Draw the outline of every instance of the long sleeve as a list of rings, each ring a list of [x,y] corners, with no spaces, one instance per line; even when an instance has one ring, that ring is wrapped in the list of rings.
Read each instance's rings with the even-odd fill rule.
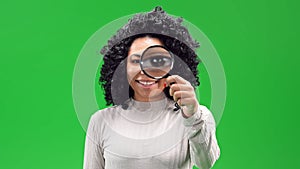
[[[191,159],[194,165],[201,169],[208,169],[212,167],[217,159],[218,159],[220,155],[220,151],[215,134],[216,128],[214,119],[211,113],[205,106],[199,105],[198,108],[197,112],[192,116],[188,118],[184,119],[184,124],[186,127],[190,127],[189,134],[188,132],[189,140],[190,153]]]
[[[84,169],[104,169],[104,166],[103,149],[101,148],[99,139],[100,133],[99,127],[96,125],[95,124],[95,116],[92,116],[90,120],[86,136],[85,144],[84,161]]]

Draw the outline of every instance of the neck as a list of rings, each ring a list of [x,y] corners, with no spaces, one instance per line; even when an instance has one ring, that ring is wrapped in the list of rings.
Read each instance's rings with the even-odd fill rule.
[[[149,102],[158,101],[166,98],[165,94],[163,93],[162,92],[159,96],[153,97],[142,97],[134,95],[134,100],[142,102]]]

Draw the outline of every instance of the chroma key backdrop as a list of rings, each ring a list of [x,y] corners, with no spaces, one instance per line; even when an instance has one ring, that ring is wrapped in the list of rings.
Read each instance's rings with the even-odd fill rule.
[[[100,61],[98,67],[90,67],[97,73],[90,77],[83,77],[79,80],[93,83],[84,93],[74,93],[74,83],[76,86],[76,65],[93,37],[99,37],[99,47],[104,41],[104,37],[109,37],[117,27],[111,27],[103,36],[96,34],[118,20],[136,13],[150,11],[156,6],[160,6],[171,15],[184,17],[188,27],[202,45],[198,50],[204,62],[199,66],[201,86],[196,90],[200,103],[212,109],[218,123],[216,134],[221,151],[221,156],[212,169],[299,169],[300,165],[298,161],[300,149],[299,121],[300,117],[299,104],[299,73],[300,54],[298,45],[300,37],[299,8],[300,2],[293,0],[279,1],[255,0],[249,1],[225,0],[215,1],[193,0],[188,1],[172,0],[123,0],[105,1],[101,0],[85,1],[67,0],[63,1],[51,0],[39,1],[35,0],[21,1],[0,1],[0,43],[1,48],[0,65],[0,168],[7,169],[83,169],[83,157],[87,120],[94,110],[105,108],[102,89],[98,84]],[[82,102],[76,102],[76,96],[86,100],[86,105],[95,103],[91,110],[82,115],[78,107]],[[91,55],[102,57],[97,47]],[[89,91],[93,91],[93,97],[89,97]],[[211,63],[218,65],[210,67]]]

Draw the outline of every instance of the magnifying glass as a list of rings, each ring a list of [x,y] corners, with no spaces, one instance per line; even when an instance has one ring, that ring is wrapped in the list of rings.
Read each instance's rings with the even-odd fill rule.
[[[158,45],[148,47],[143,53],[140,59],[140,65],[141,69],[144,73],[146,75],[151,78],[156,79],[160,79],[169,76],[169,72],[172,70],[174,62],[174,58],[172,53],[166,48],[164,46]]]
[[[163,46],[159,45],[155,45],[147,48],[142,54],[140,58],[140,65],[141,69],[144,73],[146,75],[151,78],[156,79],[160,79],[168,77],[170,74],[168,73],[172,70],[174,62],[174,56],[168,49]],[[176,101],[174,111],[176,111],[180,109],[180,107]]]

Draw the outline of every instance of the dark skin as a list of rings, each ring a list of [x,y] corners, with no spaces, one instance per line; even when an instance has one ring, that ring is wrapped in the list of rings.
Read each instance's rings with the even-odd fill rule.
[[[197,111],[198,107],[198,101],[193,87],[190,83],[190,82],[181,77],[177,75],[173,75],[166,78],[167,87],[168,86],[170,86],[170,95],[173,96],[174,101],[176,101],[182,109],[184,114],[183,114],[186,118],[190,117]]]
[[[172,75],[166,78],[161,79],[157,80],[149,77],[142,72],[138,63],[139,59],[138,55],[139,55],[146,49],[150,46],[157,45],[163,45],[161,41],[157,38],[147,37],[136,38],[132,44],[129,51],[128,55],[127,66],[127,76],[129,84],[133,88],[134,92],[134,99],[145,102],[160,100],[164,98],[163,90],[166,86],[170,86],[170,94],[173,98],[181,107],[183,111],[183,116],[186,118],[190,117],[197,111],[198,107],[198,101],[193,87],[190,82],[186,80],[178,75]],[[146,82],[152,84],[145,84]]]

